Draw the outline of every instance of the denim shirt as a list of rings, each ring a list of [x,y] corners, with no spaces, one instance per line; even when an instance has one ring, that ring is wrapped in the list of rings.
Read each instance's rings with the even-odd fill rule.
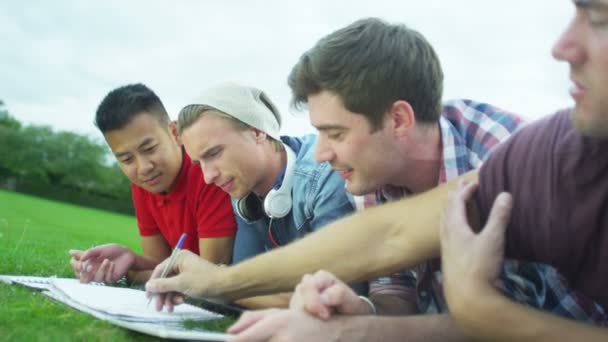
[[[333,221],[350,213],[354,210],[346,194],[345,183],[338,173],[334,172],[328,162],[318,164],[314,158],[314,150],[317,139],[317,135],[308,135],[301,137],[294,137],[282,136],[281,140],[296,153],[296,161],[292,183],[292,209],[286,217],[273,219],[271,227],[272,237],[278,245],[283,246],[316,230]],[[234,245],[233,264],[276,247],[269,236],[269,224],[271,220],[267,217],[248,223],[236,214],[238,227]],[[282,183],[285,168],[275,182],[273,188],[278,189]],[[232,199],[232,205],[236,206],[236,200]]]

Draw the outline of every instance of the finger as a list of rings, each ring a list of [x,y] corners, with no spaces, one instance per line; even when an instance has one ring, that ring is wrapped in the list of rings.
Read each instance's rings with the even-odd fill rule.
[[[448,233],[452,226],[460,226],[466,223],[465,218],[466,214],[465,203],[461,197],[457,190],[448,192],[447,199],[445,203],[441,218],[441,228],[444,233]]]
[[[110,260],[104,259],[100,265],[97,269],[93,274],[93,276],[92,281],[97,282],[103,282],[104,278],[104,273],[106,268],[107,268],[109,261]]]
[[[323,304],[331,306],[337,306],[343,304],[350,294],[348,290],[349,290],[348,286],[342,283],[338,283],[325,289],[321,294],[320,298]]]
[[[289,307],[292,308],[302,308],[304,304],[304,298],[302,292],[303,283],[305,283],[311,276],[310,274],[306,274],[301,278],[300,283],[298,283],[295,288],[293,294],[291,297]]]
[[[246,329],[237,334],[236,338],[229,340],[234,342],[245,341],[252,342],[265,341],[269,340],[274,334],[280,333],[281,328],[286,324],[288,317],[285,315],[286,311],[282,312],[270,313],[250,326]]]
[[[185,301],[185,297],[181,294],[177,293],[173,293],[172,298],[172,302],[174,306],[183,304]]]
[[[323,319],[327,319],[331,316],[330,308],[324,305],[320,297],[321,293],[315,282],[315,278],[311,276],[305,276],[296,289],[298,293],[299,302],[300,308],[290,305],[290,309],[302,309],[310,314]]]
[[[510,219],[513,202],[510,194],[503,192],[498,195],[494,202],[490,212],[488,220],[483,230],[480,234],[480,238],[492,240],[494,241],[493,245],[498,244],[503,245],[505,231]]]
[[[343,283],[339,283],[326,289],[321,295],[321,299],[326,306],[334,307],[341,314],[358,314],[369,313],[367,312],[360,312],[361,306],[361,300],[349,286]]]
[[[69,249],[68,253],[71,257],[70,261],[70,265],[74,271],[76,277],[80,278],[81,268],[81,264],[80,260],[81,260],[82,251],[73,249]]]
[[[83,269],[84,265],[88,262],[84,261],[86,262],[81,262],[81,267],[79,276],[81,284],[82,283],[87,283],[93,281],[96,275],[97,270],[101,266],[97,266],[97,269],[92,265],[90,264],[86,265],[86,268]]]
[[[328,271],[324,270],[320,270],[313,274],[312,279],[315,285],[320,292],[324,291],[325,289],[334,285],[342,282],[336,276]]]
[[[70,249],[68,252],[70,256],[71,256],[77,260],[80,260],[84,252],[80,250]]]
[[[154,296],[155,307],[156,311],[160,311],[159,312],[163,310],[166,294],[158,294]]]
[[[167,278],[160,278],[152,279],[147,282],[145,286],[147,292],[151,294],[159,294],[171,292],[178,292],[183,293],[182,288],[181,281],[182,275],[178,275],[173,277]]]
[[[105,278],[105,274],[109,265],[110,261],[108,259],[104,259],[102,263],[95,274],[93,278],[95,282],[104,282]]]
[[[81,269],[81,264],[78,260],[73,257],[70,260],[70,265],[74,271],[76,277],[78,278],[80,277]]]
[[[170,260],[166,259],[155,267],[150,277],[150,279],[154,279],[159,278],[163,271],[167,262]]]
[[[467,180],[459,180],[456,188],[456,192],[460,193],[468,197],[467,198],[467,199],[472,195],[477,188],[479,184],[475,182],[471,182]]]
[[[246,329],[250,326],[263,318],[273,312],[278,311],[275,309],[265,309],[267,310],[246,311],[240,316],[238,320],[227,329],[227,332],[231,334],[237,334]]]
[[[113,272],[114,272],[115,263],[113,262],[109,262],[109,266],[108,266],[107,270],[104,275],[104,282],[110,284],[114,282]]]
[[[478,183],[469,183],[465,181],[460,181],[457,190],[454,191],[454,196],[453,201],[456,202],[458,208],[460,213],[464,214],[463,218],[466,220],[466,205],[468,201],[470,201],[478,187]]]
[[[98,258],[101,254],[103,246],[95,246],[97,247],[93,247],[81,253],[81,260],[85,260],[93,258],[93,259]]]
[[[467,201],[471,199],[478,186],[476,183],[468,183],[463,181],[459,181],[457,189],[449,192],[441,219],[441,231],[440,229],[441,238],[447,238],[451,230],[467,231],[471,231],[467,217],[467,206],[466,208]]]
[[[165,297],[164,304],[167,310],[167,312],[172,313],[174,309],[172,297],[172,293],[168,293]]]
[[[478,185],[477,183],[472,183],[465,180],[460,180],[457,184],[456,188],[450,190],[450,193],[457,197],[456,200],[462,199],[466,201],[469,200],[477,189]]]

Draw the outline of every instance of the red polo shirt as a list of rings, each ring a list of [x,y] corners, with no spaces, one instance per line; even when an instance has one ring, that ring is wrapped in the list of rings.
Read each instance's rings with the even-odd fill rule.
[[[201,168],[192,164],[190,158],[183,152],[183,163],[176,183],[169,194],[163,195],[149,192],[132,183],[132,197],[136,213],[139,231],[141,236],[151,236],[161,233],[173,249],[182,233],[188,233],[183,247],[199,255],[199,239],[232,236],[236,233],[236,223],[229,195],[213,184],[209,185],[205,184]]]

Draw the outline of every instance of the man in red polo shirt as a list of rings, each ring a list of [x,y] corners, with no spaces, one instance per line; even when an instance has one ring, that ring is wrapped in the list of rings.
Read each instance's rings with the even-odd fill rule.
[[[95,123],[102,133],[125,174],[131,182],[132,194],[142,245],[143,255],[138,255],[126,247],[116,244],[97,246],[86,251],[72,250],[70,264],[81,281],[115,282],[125,276],[130,282],[139,283],[145,282],[156,265],[170,255],[182,233],[186,233],[187,237],[182,248],[189,250],[214,263],[229,263],[232,255],[233,238],[236,230],[236,224],[229,196],[216,186],[205,184],[201,168],[193,164],[181,146],[175,127],[158,96],[143,84],[132,84],[115,89],[106,96],[97,109]]]

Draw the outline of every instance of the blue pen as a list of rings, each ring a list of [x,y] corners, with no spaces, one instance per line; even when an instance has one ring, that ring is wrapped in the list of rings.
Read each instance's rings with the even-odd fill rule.
[[[169,272],[173,267],[175,262],[176,257],[180,249],[181,249],[187,235],[186,233],[183,233],[178,241],[176,246],[170,256],[169,260],[165,266],[160,276],[160,278],[162,278],[166,277]],[[147,305],[148,307],[153,297],[150,297]]]

